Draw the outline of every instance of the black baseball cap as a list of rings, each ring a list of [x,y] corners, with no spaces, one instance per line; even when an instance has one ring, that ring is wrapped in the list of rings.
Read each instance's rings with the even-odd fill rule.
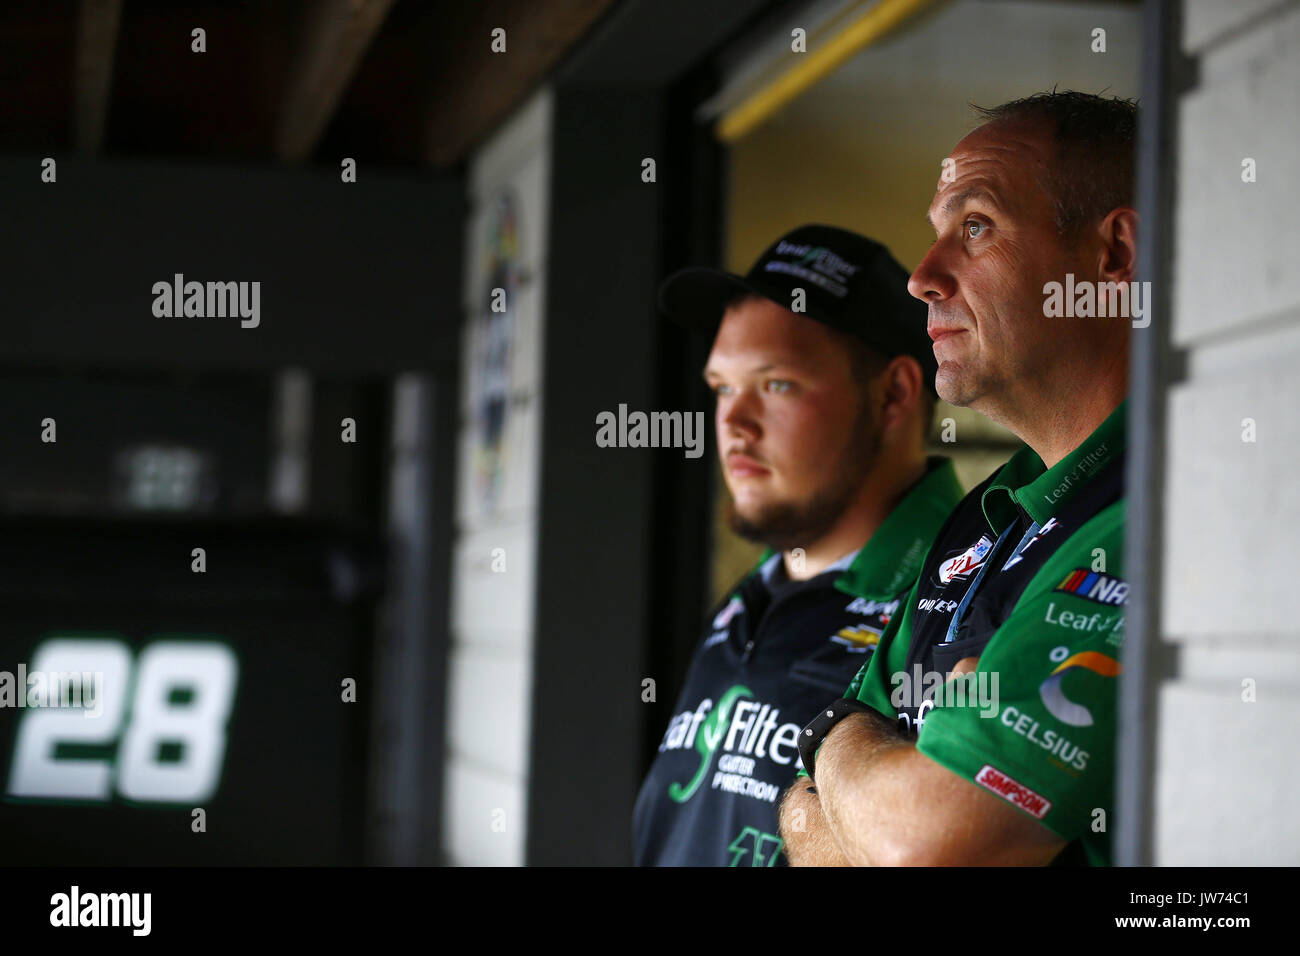
[[[771,245],[743,277],[712,268],[692,267],[675,272],[659,286],[659,308],[676,323],[715,335],[728,301],[741,291],[753,292],[789,309],[796,289],[804,289],[804,315],[840,331],[855,335],[889,358],[905,353],[919,362],[926,386],[933,393],[937,365],[926,329],[928,306],[907,292],[908,273],[881,243],[849,231],[827,225],[811,224],[794,229]]]

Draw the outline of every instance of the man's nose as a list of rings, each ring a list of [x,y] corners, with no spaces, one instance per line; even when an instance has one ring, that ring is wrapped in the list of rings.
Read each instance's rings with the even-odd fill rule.
[[[949,262],[951,253],[947,240],[939,239],[932,247],[914,271],[908,281],[907,287],[910,294],[927,303],[951,298],[955,294],[956,284]]]
[[[720,429],[732,434],[739,434],[751,439],[757,437],[761,433],[760,418],[760,401],[753,389],[742,389],[731,398],[722,411],[720,418]]]

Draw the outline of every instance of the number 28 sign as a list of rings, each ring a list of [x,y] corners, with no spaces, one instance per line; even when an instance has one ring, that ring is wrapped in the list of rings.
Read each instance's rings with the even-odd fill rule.
[[[45,640],[34,651],[29,673],[66,685],[70,675],[94,682],[93,706],[60,706],[56,699],[24,711],[17,731],[5,795],[10,799],[106,802],[116,797],[138,803],[191,803],[207,801],[217,791],[226,750],[226,733],[238,679],[238,661],[230,647],[218,641],[158,640],[144,646],[134,659],[130,647],[120,640],[61,637]]]

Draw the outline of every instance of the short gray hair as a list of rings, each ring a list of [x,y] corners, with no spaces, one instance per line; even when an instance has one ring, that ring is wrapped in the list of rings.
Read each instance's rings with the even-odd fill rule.
[[[1063,239],[1076,239],[1084,227],[1099,221],[1117,207],[1134,205],[1135,149],[1137,126],[1137,101],[1055,89],[990,107],[971,106],[990,122],[1023,122],[1046,125],[1057,146],[1056,164],[1050,169],[1044,186],[1054,200],[1056,225]]]

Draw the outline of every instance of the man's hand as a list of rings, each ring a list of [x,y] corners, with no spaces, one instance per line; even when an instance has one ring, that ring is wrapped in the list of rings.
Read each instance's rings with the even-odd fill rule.
[[[949,681],[961,675],[968,673],[975,672],[978,665],[978,656],[973,656],[964,658],[957,662],[947,676],[945,682]]]
[[[820,800],[815,792],[809,792],[810,787],[815,790],[811,778],[798,777],[783,798],[780,810],[780,829],[787,858],[791,866],[851,866],[823,812]],[[950,680],[962,674],[975,671],[979,660],[973,656],[960,660],[946,678]]]
[[[849,866],[822,812],[818,796],[807,791],[814,784],[810,778],[798,777],[783,798],[780,810],[780,830],[785,843],[785,853],[791,866]]]

